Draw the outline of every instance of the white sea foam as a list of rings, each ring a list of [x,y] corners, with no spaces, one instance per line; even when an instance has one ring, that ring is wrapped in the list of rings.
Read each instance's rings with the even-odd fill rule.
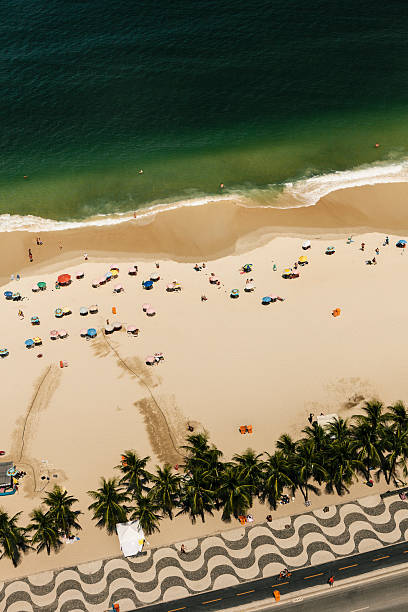
[[[397,163],[381,163],[358,167],[352,170],[335,172],[287,183],[281,186],[283,195],[288,196],[293,203],[290,207],[303,207],[315,205],[321,197],[339,189],[384,183],[408,182],[408,159]],[[60,221],[38,217],[30,215],[24,216],[6,214],[0,215],[0,232],[25,231],[36,232],[72,229],[90,226],[102,226],[120,224],[134,218],[133,210],[128,212],[105,215],[99,215],[79,221]],[[277,192],[277,185],[271,185],[269,189],[251,189],[226,193],[221,195],[205,196],[167,203],[155,203],[146,208],[140,209],[136,212],[137,219],[147,218],[163,211],[177,209],[182,207],[199,206],[222,201],[232,200],[244,204],[249,203],[256,206],[261,201],[258,196],[262,193],[262,208],[266,205],[280,208],[278,201],[274,202]],[[272,197],[267,198],[269,190]]]
[[[286,184],[284,189],[284,193],[289,195],[294,199],[298,206],[311,206],[317,203],[319,199],[334,191],[341,189],[383,183],[387,183],[408,182],[408,159],[398,163],[387,164],[381,163],[360,167],[346,171],[339,171]]]

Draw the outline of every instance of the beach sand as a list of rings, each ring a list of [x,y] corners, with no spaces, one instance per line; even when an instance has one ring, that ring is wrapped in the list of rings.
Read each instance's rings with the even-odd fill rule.
[[[151,457],[150,470],[158,463],[183,463],[179,448],[184,441],[189,423],[207,433],[228,459],[248,449],[273,452],[276,439],[284,432],[297,436],[306,425],[309,412],[351,416],[365,400],[377,397],[386,403],[407,399],[405,332],[408,254],[394,247],[400,232],[408,231],[406,204],[408,185],[392,184],[336,191],[313,207],[279,210],[236,207],[232,202],[170,211],[115,226],[42,233],[43,246],[35,246],[35,234],[24,232],[2,234],[0,268],[4,290],[19,291],[25,298],[21,303],[0,300],[1,331],[0,348],[7,347],[11,354],[0,362],[2,386],[2,420],[0,448],[28,474],[16,495],[0,498],[0,505],[11,514],[22,510],[25,523],[31,510],[39,505],[44,491],[59,483],[80,500],[82,530],[79,541],[55,555],[29,553],[16,570],[8,560],[0,561],[3,580],[89,560],[120,554],[117,538],[97,529],[86,509],[91,501],[86,492],[97,487],[100,476],[111,477],[123,451],[130,449]],[[150,547],[184,540],[233,527],[216,516],[193,526],[185,516],[161,522],[161,532],[148,537]],[[313,246],[306,254],[310,263],[301,269],[299,279],[285,280],[280,274],[303,254],[301,243],[309,237]],[[113,306],[122,325],[134,324],[141,330],[137,339],[121,331],[105,337],[101,330],[112,317]],[[108,271],[113,263],[118,265],[124,293],[113,294],[114,281],[94,290],[90,283]],[[304,507],[300,494],[293,503],[279,508],[277,516],[299,513]],[[72,285],[56,290],[53,285],[60,272],[72,274]],[[337,496],[312,497],[312,508],[341,501]],[[165,360],[154,367],[145,366],[145,356],[163,351]],[[39,335],[44,340],[41,349],[25,349],[24,340]],[[148,293],[140,284],[157,271],[161,278]],[[367,495],[367,487],[360,481],[344,499]],[[96,327],[98,338],[88,341],[80,337],[81,328]],[[51,329],[67,329],[69,338],[49,341]],[[79,307],[98,304],[98,314],[80,317]],[[261,297],[272,293],[285,300],[262,307]],[[73,313],[57,321],[53,310],[69,305]],[[268,506],[254,506],[255,521],[264,521]],[[40,280],[47,281],[47,291],[33,294],[31,285]],[[168,293],[165,286],[176,279],[183,286],[180,293]],[[141,307],[147,301],[157,309],[156,317],[147,317]],[[254,277],[255,292],[244,293],[245,280]],[[253,425],[253,435],[240,435],[239,425]],[[239,270],[244,263],[253,263],[253,272],[243,275]],[[366,266],[365,260],[373,257],[378,246],[377,266]],[[218,275],[221,286],[210,286],[209,273]],[[38,314],[41,324],[33,329],[29,317]],[[138,276],[128,276],[128,268],[138,264]],[[233,287],[241,290],[238,300],[229,298]],[[333,256],[324,255],[329,243],[337,249]],[[192,267],[204,261],[207,267],[197,273]],[[27,249],[31,247],[35,262],[28,264]],[[391,245],[383,248],[384,235],[389,232]],[[10,281],[10,274],[21,273],[21,281]],[[79,269],[86,275],[81,281],[74,278]],[[341,317],[334,318],[331,312],[341,307]],[[59,360],[68,361],[68,367],[59,368]],[[347,234],[352,233],[354,242],[346,244]],[[383,482],[370,491],[385,490]],[[361,241],[366,243],[365,253],[359,249]],[[21,307],[24,321],[16,315]]]

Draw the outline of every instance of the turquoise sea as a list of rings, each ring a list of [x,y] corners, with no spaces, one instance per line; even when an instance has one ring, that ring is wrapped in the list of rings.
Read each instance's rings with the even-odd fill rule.
[[[385,181],[391,165],[395,176],[408,174],[407,167],[397,165],[408,156],[408,13],[404,0],[379,1],[267,0],[176,0],[172,2],[116,0],[0,0],[1,15],[0,80],[0,227],[6,228],[10,215],[30,215],[59,220],[80,220],[97,215],[129,211],[155,203],[194,200],[220,193],[219,183],[225,183],[224,192],[272,206],[275,196],[288,182],[305,188],[304,178],[323,177],[337,171],[350,171],[336,177],[339,183],[358,169],[370,182],[379,171]]]

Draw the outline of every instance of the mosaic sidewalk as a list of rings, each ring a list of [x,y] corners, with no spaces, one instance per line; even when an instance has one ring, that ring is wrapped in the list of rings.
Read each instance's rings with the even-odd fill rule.
[[[217,535],[184,542],[187,554],[179,554],[180,545],[151,550],[130,560],[120,557],[92,562],[73,567],[38,574],[10,582],[0,584],[0,610],[10,612],[60,612],[85,611],[106,612],[114,602],[120,603],[121,612],[162,601],[174,599],[209,590],[237,584],[245,581],[278,574],[282,567],[293,569],[308,565],[313,565],[356,553],[378,548],[405,540],[408,533],[408,503],[395,496],[383,500],[377,495],[349,503],[329,507],[329,511],[317,510],[259,525],[227,531]]]

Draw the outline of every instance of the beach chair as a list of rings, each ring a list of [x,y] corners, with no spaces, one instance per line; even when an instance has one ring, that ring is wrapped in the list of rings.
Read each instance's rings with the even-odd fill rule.
[[[253,433],[253,429],[252,425],[248,425],[247,428],[247,432],[248,434],[252,434]]]
[[[247,427],[245,424],[244,426],[240,426],[239,429],[240,433],[243,434],[247,433]]]

